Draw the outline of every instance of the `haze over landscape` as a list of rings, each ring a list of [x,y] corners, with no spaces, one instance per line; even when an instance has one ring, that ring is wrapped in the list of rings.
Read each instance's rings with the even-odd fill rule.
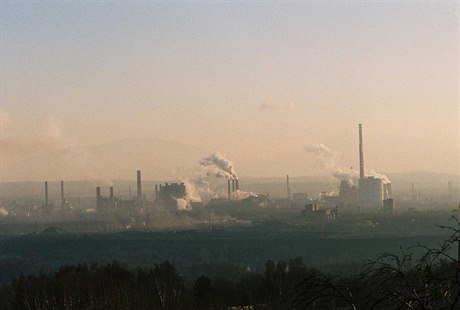
[[[360,309],[391,310],[460,309],[460,1],[86,1],[30,1],[0,0],[0,309],[62,309],[211,310]]]
[[[374,2],[226,3],[106,2],[28,2],[2,1],[1,108],[1,181],[113,179],[132,178],[132,170],[142,168],[147,179],[171,179],[194,170],[202,157],[215,151],[223,153],[235,163],[241,176],[324,175],[329,174],[306,151],[307,146],[323,144],[337,153],[336,159],[340,166],[358,168],[356,124],[362,122],[365,129],[366,167],[387,173],[423,171],[459,174],[459,108],[458,5],[454,2]]]

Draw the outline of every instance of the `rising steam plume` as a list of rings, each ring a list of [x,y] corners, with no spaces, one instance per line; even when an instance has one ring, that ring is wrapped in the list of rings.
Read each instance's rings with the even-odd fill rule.
[[[306,147],[307,153],[313,156],[318,163],[320,164],[324,171],[331,174],[332,176],[341,181],[346,181],[350,184],[357,185],[360,178],[360,174],[356,171],[352,169],[342,168],[337,162],[337,157],[338,153],[330,148],[323,144],[318,144],[312,145]],[[391,183],[388,177],[384,174],[378,173],[373,170],[368,170],[365,176],[372,176],[381,179],[384,184]]]
[[[199,161],[200,165],[206,168],[206,175],[212,175],[218,177],[224,177],[230,180],[237,180],[238,177],[234,169],[233,163],[229,160],[222,154],[216,151],[214,154]]]

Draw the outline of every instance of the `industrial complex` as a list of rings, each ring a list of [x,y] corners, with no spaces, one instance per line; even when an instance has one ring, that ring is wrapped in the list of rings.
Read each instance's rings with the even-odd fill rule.
[[[273,195],[270,189],[263,193],[252,184],[245,183],[241,186],[240,181],[235,172],[232,163],[221,154],[216,153],[200,162],[203,169],[211,168],[211,173],[204,177],[193,178],[163,182],[143,181],[141,171],[137,169],[135,181],[120,181],[116,185],[108,183],[104,186],[100,183],[93,187],[91,198],[86,194],[82,197],[63,182],[44,182],[44,193],[38,198],[42,203],[10,208],[3,203],[1,211],[4,222],[20,218],[25,220],[46,223],[64,221],[71,221],[106,223],[110,223],[108,230],[113,229],[152,227],[163,223],[160,219],[166,214],[173,214],[177,217],[196,217],[196,223],[215,221],[216,216],[212,213],[226,214],[223,221],[235,222],[240,214],[245,224],[249,217],[251,222],[262,220],[257,218],[258,213],[269,212],[271,217],[276,218],[287,212],[292,215],[289,221],[299,223],[324,224],[339,221],[360,221],[364,218],[384,220],[392,220],[400,210],[395,208],[392,185],[386,176],[375,173],[366,173],[364,155],[363,126],[359,123],[359,175],[352,170],[344,177],[335,176],[337,180],[334,190],[328,191],[301,187],[286,175],[285,186],[281,181],[275,185],[281,188]],[[401,197],[401,203],[409,206],[406,211],[411,214],[415,212],[417,204],[422,203],[424,198],[413,182],[409,198]],[[447,184],[447,190],[442,199],[449,202],[455,202],[458,196],[458,188],[450,180]],[[236,217],[230,219],[229,214]]]

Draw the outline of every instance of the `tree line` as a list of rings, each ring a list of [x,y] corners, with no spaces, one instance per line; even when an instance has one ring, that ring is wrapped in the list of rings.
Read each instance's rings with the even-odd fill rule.
[[[21,275],[15,278],[0,290],[0,309],[63,309],[67,310],[94,309],[129,309],[170,310],[193,309],[205,310],[218,309],[348,309],[356,310],[361,309],[389,310],[404,309],[460,309],[460,267],[459,260],[460,226],[457,220],[457,227],[445,227],[452,230],[452,236],[436,248],[429,248],[419,244],[414,247],[424,254],[415,256],[408,250],[401,249],[401,254],[384,253],[368,264],[358,273],[347,276],[332,275],[305,266],[301,258],[294,258],[287,261],[266,261],[263,272],[255,273],[250,271],[242,273],[237,280],[221,277],[202,275],[187,286],[183,277],[168,260],[147,269],[131,269],[127,266],[116,261],[106,265],[88,265],[84,264],[61,267],[57,272],[25,276]]]

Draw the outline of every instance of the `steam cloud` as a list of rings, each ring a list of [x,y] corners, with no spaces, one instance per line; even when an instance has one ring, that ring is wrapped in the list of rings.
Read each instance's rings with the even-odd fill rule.
[[[332,176],[341,181],[346,181],[351,184],[357,184],[359,179],[359,173],[352,169],[347,169],[340,167],[337,163],[337,152],[331,149],[323,144],[317,144],[315,145],[311,145],[306,147],[307,153],[312,154],[316,159],[322,166],[322,168],[329,172]],[[384,174],[378,173],[373,170],[369,170],[366,175],[381,179],[384,184],[391,183],[388,177]]]
[[[218,177],[224,177],[231,180],[237,180],[238,178],[233,166],[233,163],[229,160],[222,154],[218,152],[216,152],[210,156],[199,161],[200,165],[206,168],[207,175],[212,175]]]
[[[336,168],[336,158],[337,154],[328,147],[323,144],[317,144],[315,145],[311,145],[306,147],[306,151],[311,154],[315,156],[321,165],[322,164],[323,168],[330,169]]]
[[[239,190],[235,190],[235,191],[231,193],[231,196],[232,200],[242,200],[246,199],[250,197],[258,197],[258,194],[252,192],[248,192]]]
[[[383,174],[377,172],[373,170],[369,170],[367,174],[368,176],[372,176],[374,177],[382,180],[383,184],[387,184],[391,183],[391,182],[387,176]]]
[[[182,210],[184,211],[191,210],[191,207],[187,200],[184,198],[175,198],[178,210]]]
[[[181,181],[185,184],[186,190],[186,200],[193,202],[200,202],[209,200],[213,198],[217,198],[217,194],[211,190],[209,182],[204,179],[200,174],[196,177],[192,178],[182,178]]]
[[[0,207],[0,217],[3,217],[8,215],[9,213],[4,207]]]

